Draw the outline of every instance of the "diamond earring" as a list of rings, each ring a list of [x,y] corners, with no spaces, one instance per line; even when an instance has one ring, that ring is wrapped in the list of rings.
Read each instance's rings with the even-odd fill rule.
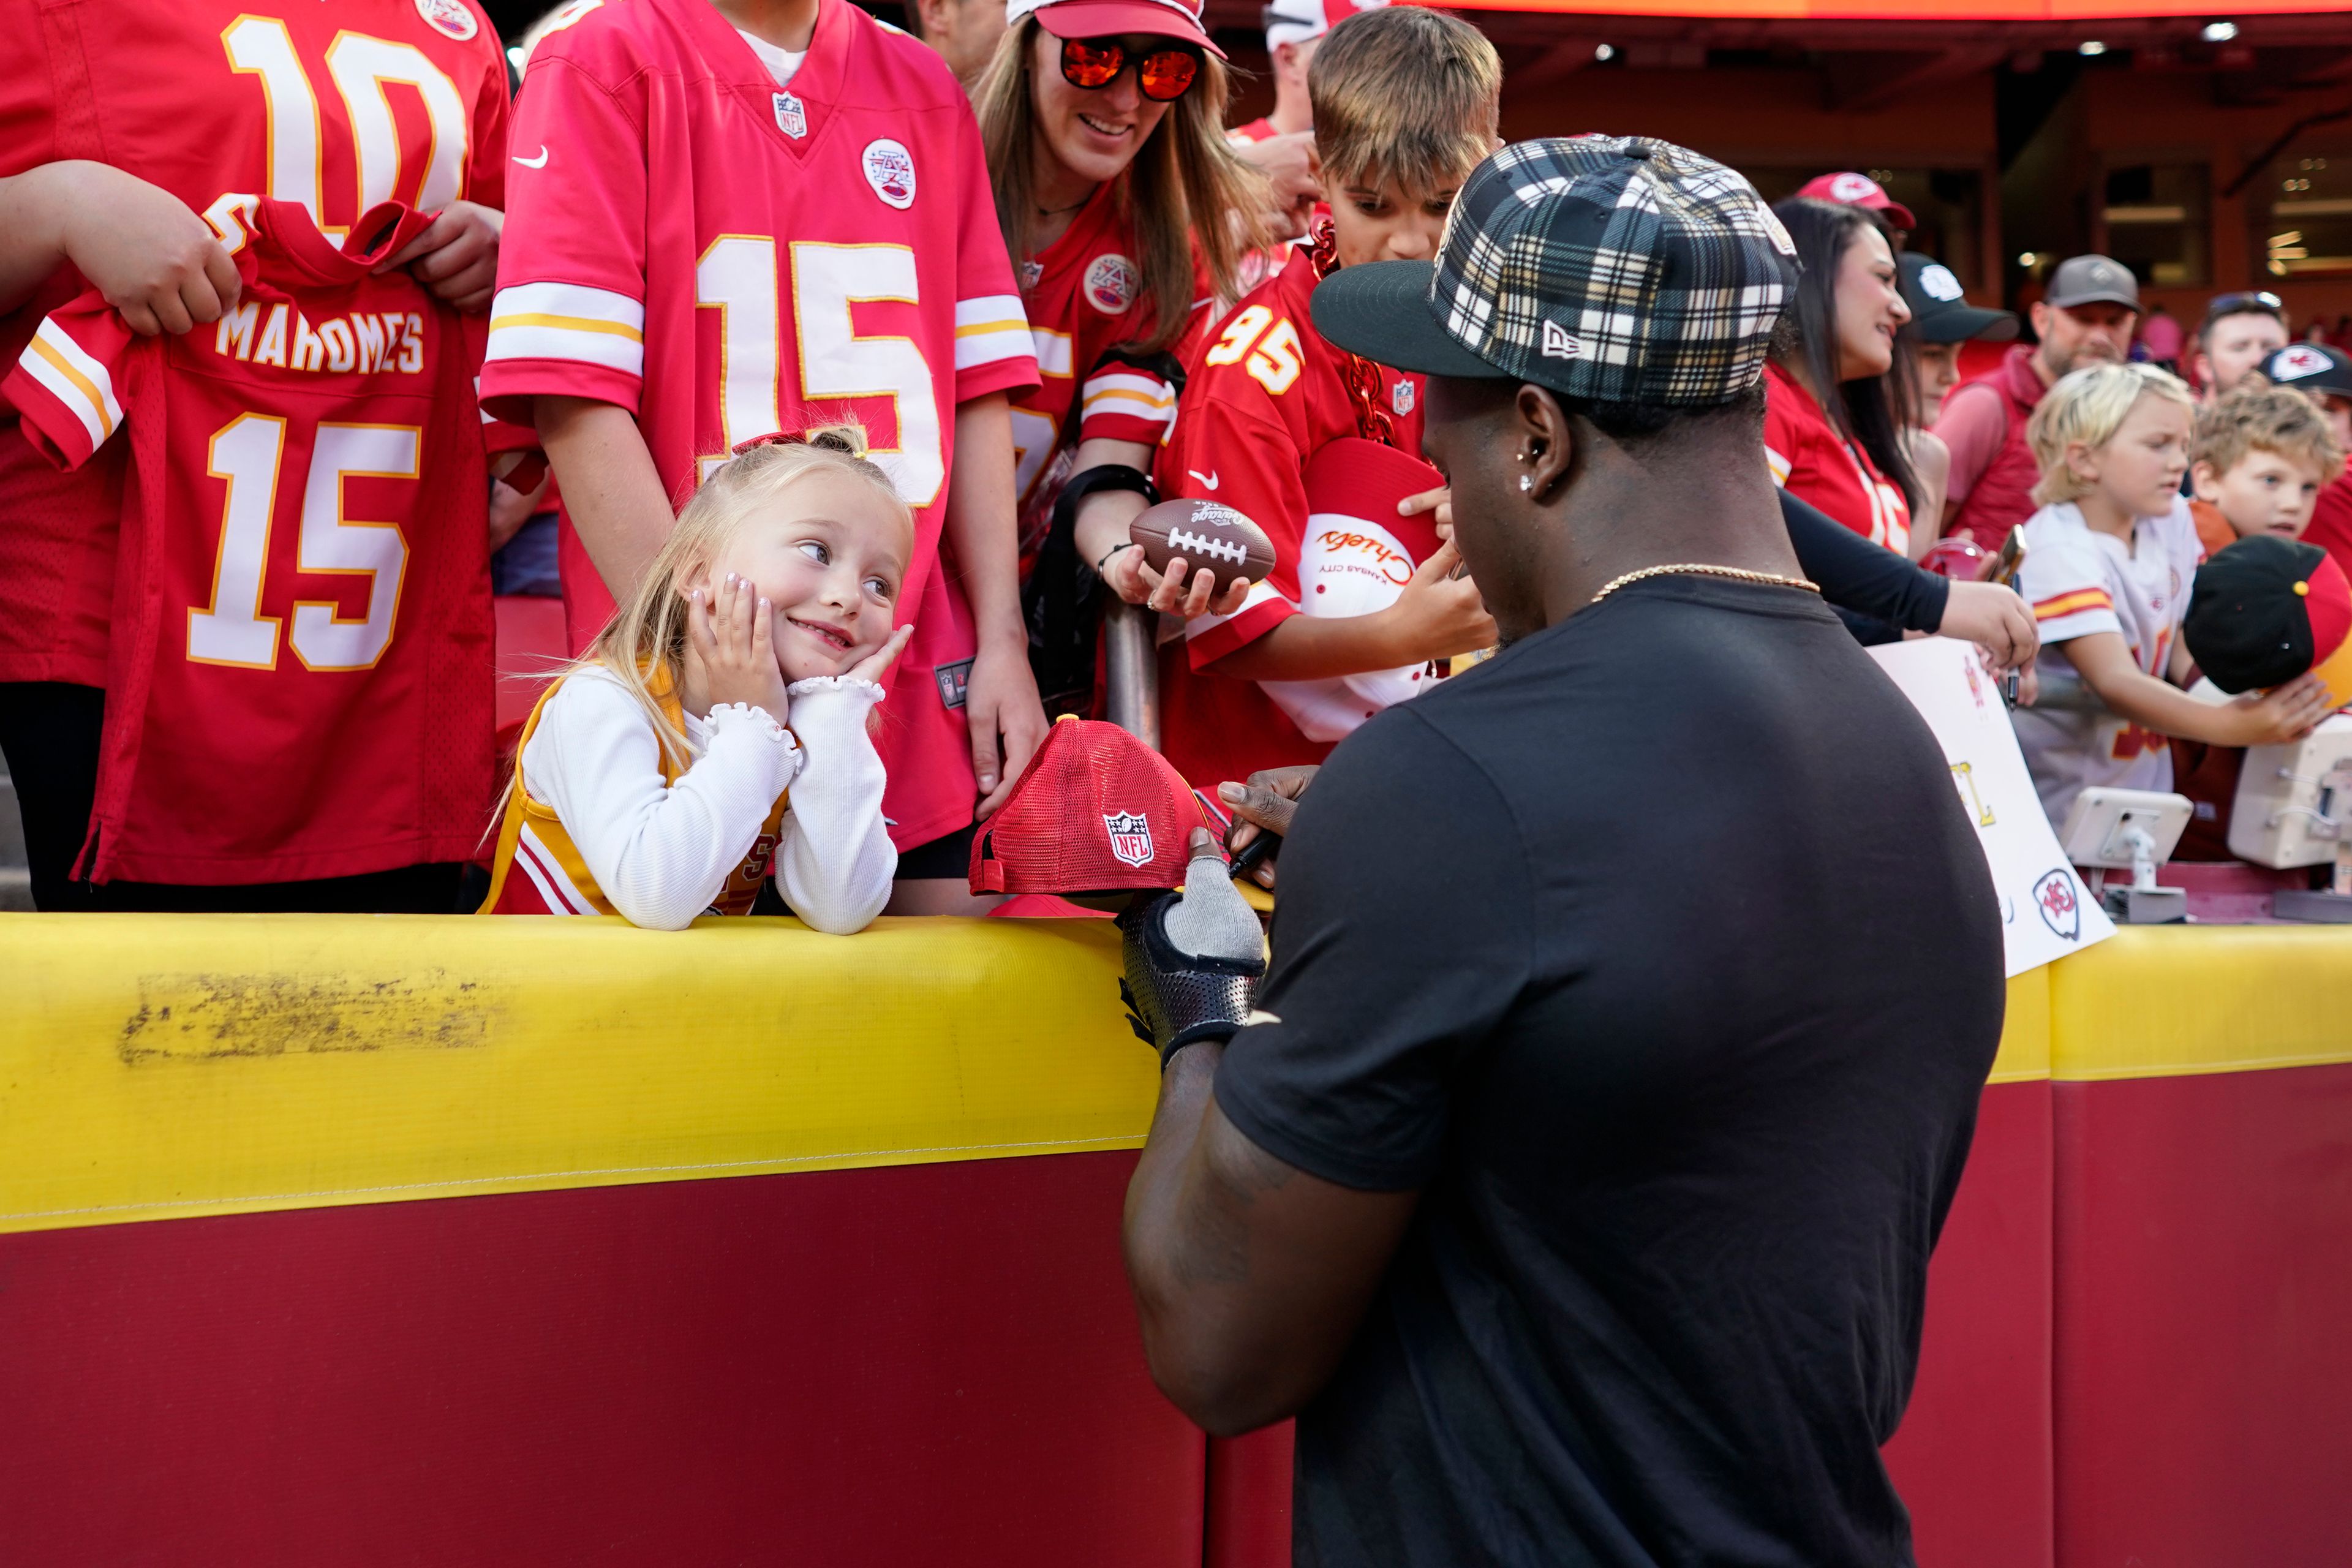
[[[1522,492],[1528,493],[1532,492],[1534,483],[1532,476],[1523,474],[1519,479],[1518,485]]]

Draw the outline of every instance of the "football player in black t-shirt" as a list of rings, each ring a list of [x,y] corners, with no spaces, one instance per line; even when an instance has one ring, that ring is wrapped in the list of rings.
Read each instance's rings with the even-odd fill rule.
[[[1161,1102],[1127,1205],[1126,1246],[1154,1376],[1194,1420],[1226,1434],[1297,1415],[1296,1558],[1311,1564],[1899,1564],[1912,1562],[1908,1521],[1878,1456],[1901,1417],[1916,1363],[1928,1258],[1962,1170],[2005,999],[2000,919],[1985,863],[1932,735],[1801,577],[1761,457],[1758,376],[1793,273],[1785,235],[1738,174],[1669,143],[1594,137],[1516,144],[1486,162],[1464,187],[1437,261],[1349,268],[1317,292],[1317,327],[1353,353],[1432,374],[1427,449],[1450,473],[1458,543],[1506,642],[1497,658],[1365,723],[1315,776],[1286,836],[1269,973],[1248,1007],[1230,965],[1188,958],[1171,900],[1129,914],[1129,985],[1165,1064]]]

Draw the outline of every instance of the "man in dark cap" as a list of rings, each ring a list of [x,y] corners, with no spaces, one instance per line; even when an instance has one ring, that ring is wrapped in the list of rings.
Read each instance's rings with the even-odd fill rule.
[[[2025,437],[2026,424],[2048,386],[2079,365],[2127,360],[2139,308],[2136,278],[2127,266],[2105,256],[2088,255],[2067,259],[2052,273],[2044,298],[2030,308],[2036,344],[2011,348],[1996,372],[1958,388],[1948,397],[1934,432],[1951,451],[1943,532],[1966,534],[1991,552],[2037,510],[2031,494],[2040,471]]]
[[[1370,720],[1338,748],[1299,805],[1286,843],[1269,973],[1253,1000],[1232,963],[1192,959],[1162,905],[1129,920],[1128,985],[1164,1064],[1161,1102],[1127,1203],[1126,1251],[1155,1378],[1195,1421],[1234,1434],[1297,1413],[1296,1560],[1315,1564],[1897,1564],[1911,1561],[1907,1518],[1879,1459],[1911,1390],[1929,1254],[1958,1177],[2003,1014],[2001,926],[1981,853],[1933,736],[1799,575],[1762,458],[1760,373],[1795,274],[1788,237],[1741,175],[1678,147],[1643,139],[1590,137],[1517,143],[1481,163],[1459,194],[1436,260],[1349,267],[1316,292],[1316,327],[1370,362],[1430,374],[1426,449],[1451,479],[1457,542],[1506,645],[1477,669]]]

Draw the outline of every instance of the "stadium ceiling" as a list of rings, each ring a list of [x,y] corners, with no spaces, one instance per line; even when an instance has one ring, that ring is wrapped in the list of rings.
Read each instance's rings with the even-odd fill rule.
[[[2352,15],[2340,0],[2222,11],[2189,9],[2162,0],[1652,0],[1649,5],[1579,0],[1478,0],[1473,5],[1447,5],[1480,26],[1505,52],[1507,86],[1518,92],[1541,89],[1591,68],[1690,69],[1738,64],[1811,70],[1822,76],[1834,108],[1884,107],[1920,86],[2000,68],[2032,73],[2054,56],[2105,68],[2187,68],[2210,73],[2221,103],[2262,104],[2352,81]],[[1260,0],[1207,0],[1207,17],[1231,43],[1247,47],[1259,26]]]

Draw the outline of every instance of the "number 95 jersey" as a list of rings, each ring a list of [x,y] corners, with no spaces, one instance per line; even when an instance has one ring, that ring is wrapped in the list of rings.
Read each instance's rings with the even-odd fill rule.
[[[822,0],[810,49],[784,86],[709,0],[638,0],[578,8],[534,50],[510,142],[509,201],[482,386],[486,407],[527,425],[535,394],[601,399],[633,412],[667,489],[677,500],[744,439],[852,419],[866,427],[871,452],[917,512],[917,546],[898,609],[901,625],[913,617],[935,558],[948,487],[955,405],[977,396],[1036,384],[1035,355],[996,220],[975,124],[957,82],[933,52],[842,0]]]

